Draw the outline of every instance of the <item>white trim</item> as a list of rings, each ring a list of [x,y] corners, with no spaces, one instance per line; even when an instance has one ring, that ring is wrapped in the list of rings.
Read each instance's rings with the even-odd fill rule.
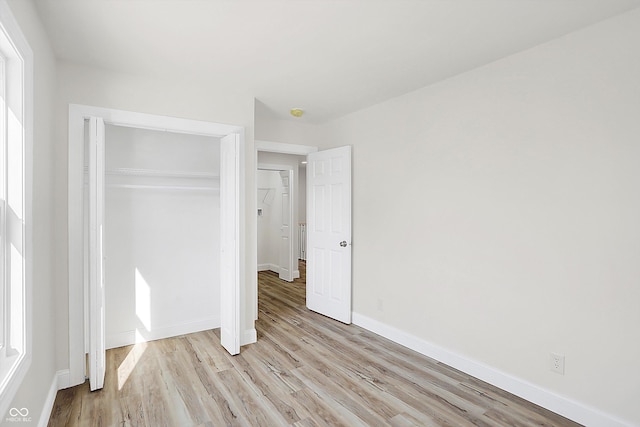
[[[257,168],[257,170],[274,171],[289,171],[294,169],[291,165],[273,164],[263,163],[258,163]]]
[[[277,274],[281,273],[280,272],[280,268],[278,265],[270,263],[265,263],[263,264],[259,264],[257,268],[257,271],[271,271]]]
[[[50,388],[44,403],[38,423],[38,427],[46,427],[48,424],[55,401],[58,389],[59,389],[58,384],[59,384],[58,371],[54,374]]]
[[[153,329],[152,331],[143,333],[146,337],[134,330],[111,334],[106,337],[106,348],[109,349],[126,346],[138,343],[151,341],[213,329],[220,328],[220,317],[216,316],[195,321],[181,323]]]
[[[257,342],[257,331],[255,328],[251,328],[244,331],[240,345],[242,346],[250,344]]]
[[[244,243],[245,234],[243,204],[245,199],[244,174],[244,127],[186,119],[82,105],[69,104],[68,136],[68,250],[69,322],[69,386],[79,385],[85,381],[84,290],[84,250],[83,227],[84,220],[83,205],[84,160],[84,119],[91,117],[101,117],[107,124],[159,131],[168,131],[177,133],[190,134],[220,138],[233,133],[239,134],[240,146],[240,174],[241,179],[239,196],[240,202],[240,245]],[[244,284],[244,259],[240,258],[240,288]]]
[[[623,420],[582,403],[557,394],[551,391],[454,352],[422,339],[396,328],[361,314],[352,312],[352,320],[354,324],[386,338],[392,341],[461,371],[497,387],[581,424],[593,427],[632,427],[633,423]]]
[[[280,267],[274,264],[268,263],[264,263],[266,264],[258,264],[257,269],[258,272],[263,271],[271,271],[277,274],[279,274],[280,270]],[[293,273],[293,278],[296,279],[300,278],[300,270],[294,270]]]
[[[152,130],[203,136],[222,137],[232,133],[240,133],[244,129],[240,126],[231,125],[159,115],[143,113],[75,104],[69,104],[69,115],[79,115],[84,118],[95,117],[102,117],[105,122],[112,125],[142,129]]]
[[[60,390],[71,387],[70,386],[70,374],[68,369],[64,369],[66,370],[60,370],[56,372],[57,382],[57,386],[58,390]]]
[[[259,151],[277,153],[285,154],[302,155],[306,155],[310,153],[318,151],[318,147],[295,144],[282,143],[270,141],[260,140],[254,140],[255,151]]]

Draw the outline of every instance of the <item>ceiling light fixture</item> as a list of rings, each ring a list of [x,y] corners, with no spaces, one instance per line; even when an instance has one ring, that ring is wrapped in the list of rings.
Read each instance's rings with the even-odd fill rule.
[[[304,110],[300,108],[292,108],[290,111],[290,113],[293,117],[300,118],[304,114]]]

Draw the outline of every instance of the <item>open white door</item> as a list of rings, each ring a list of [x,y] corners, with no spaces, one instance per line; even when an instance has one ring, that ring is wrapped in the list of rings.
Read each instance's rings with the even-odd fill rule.
[[[309,154],[307,169],[307,274],[306,299],[308,308],[319,313],[348,324],[351,323],[351,171],[351,146],[347,146]]]
[[[280,252],[279,261],[280,267],[279,274],[279,278],[289,282],[293,281],[293,272],[295,269],[293,263],[293,240],[292,236],[293,228],[291,223],[293,216],[293,212],[291,186],[293,179],[293,169],[286,171],[280,171],[280,176],[282,184],[282,196],[281,200],[282,206],[282,217],[280,227]]]
[[[91,117],[89,121],[89,241],[89,296],[90,308],[89,312],[90,334],[89,373],[90,387],[91,391],[104,388],[106,349],[105,343],[104,270],[104,205],[105,195],[105,130],[103,118]]]
[[[240,353],[239,267],[239,134],[231,134],[221,138],[220,151],[221,166],[220,171],[220,203],[221,209],[220,213],[221,229],[220,239],[221,247],[221,260],[220,264],[221,274],[220,290],[221,302],[221,344],[232,356]]]

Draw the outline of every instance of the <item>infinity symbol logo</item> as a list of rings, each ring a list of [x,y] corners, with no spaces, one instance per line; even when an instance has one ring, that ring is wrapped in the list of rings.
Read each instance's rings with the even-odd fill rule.
[[[11,417],[15,417],[19,416],[24,417],[28,416],[29,412],[30,411],[26,408],[19,409],[17,408],[11,408],[9,412],[9,414]]]

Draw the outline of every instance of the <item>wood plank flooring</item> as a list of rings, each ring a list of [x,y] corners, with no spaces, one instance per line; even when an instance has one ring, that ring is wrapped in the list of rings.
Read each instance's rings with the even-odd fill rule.
[[[219,344],[219,329],[109,350],[107,354],[107,373],[104,390],[90,393],[88,383],[58,392],[48,426],[295,426],[299,427],[342,426],[579,426],[571,421],[353,325],[345,325],[309,311],[305,306],[304,263],[300,263],[302,278],[292,283],[283,282],[272,272],[259,273],[259,298],[258,343],[243,347],[240,355],[230,357]]]

